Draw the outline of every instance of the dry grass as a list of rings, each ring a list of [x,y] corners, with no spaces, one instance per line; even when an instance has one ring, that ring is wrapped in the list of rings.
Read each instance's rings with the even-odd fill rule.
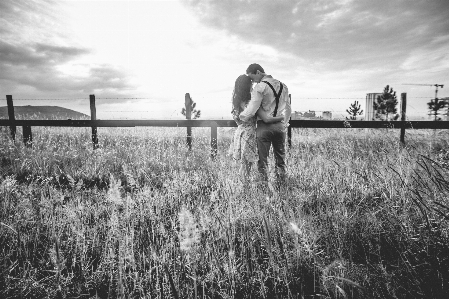
[[[449,212],[448,152],[445,139],[435,138],[433,131],[407,131],[407,146],[399,144],[398,130],[368,130],[294,129],[292,149],[288,153],[289,178],[280,189],[266,189],[258,185],[243,186],[236,175],[238,167],[226,154],[233,131],[219,128],[219,152],[216,161],[210,161],[209,129],[193,129],[194,138],[193,151],[188,153],[185,146],[185,128],[99,129],[100,148],[94,151],[90,142],[90,129],[33,128],[34,147],[30,149],[17,142],[14,146],[4,134],[0,143],[1,172],[0,177],[0,298],[92,298],[433,298],[448,297],[449,261],[448,218]]]

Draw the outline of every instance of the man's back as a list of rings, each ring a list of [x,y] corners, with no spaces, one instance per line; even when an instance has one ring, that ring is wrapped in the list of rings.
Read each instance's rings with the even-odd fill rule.
[[[262,78],[261,82],[255,85],[251,94],[251,100],[247,108],[242,112],[241,117],[243,119],[249,118],[255,114],[260,106],[264,110],[270,115],[274,116],[275,109],[277,111],[276,116],[284,116],[285,121],[290,118],[291,110],[289,99],[289,95],[287,86],[278,80],[274,79],[271,75],[267,75]],[[283,84],[282,92],[280,95],[277,110],[276,109],[276,96],[271,87],[270,88],[270,84],[278,95],[281,90],[281,84]]]
[[[286,85],[275,79],[270,76],[266,76],[261,82],[256,85],[255,90],[257,89],[263,96],[261,107],[271,115],[273,115],[274,111],[276,110],[276,115],[278,116],[281,115],[285,116],[286,111],[286,107],[289,103],[288,89]],[[274,94],[274,90],[278,95],[280,91],[283,91],[279,97],[278,108],[276,109],[276,103],[275,99],[277,94]],[[283,85],[281,90],[281,84]]]

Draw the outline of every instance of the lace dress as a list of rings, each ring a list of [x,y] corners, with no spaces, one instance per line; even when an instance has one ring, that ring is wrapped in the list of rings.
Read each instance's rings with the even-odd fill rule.
[[[229,154],[236,160],[251,162],[258,162],[258,153],[256,141],[256,116],[253,116],[249,121],[245,122],[240,119],[237,111],[233,111],[232,114],[233,118],[238,126],[234,134],[232,143],[230,144]]]

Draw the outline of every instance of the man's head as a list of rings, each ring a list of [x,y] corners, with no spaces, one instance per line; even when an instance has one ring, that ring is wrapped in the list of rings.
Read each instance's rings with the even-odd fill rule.
[[[265,72],[264,69],[258,64],[254,63],[250,65],[249,65],[246,71],[247,76],[250,77],[253,82],[259,83],[264,76],[265,76]]]

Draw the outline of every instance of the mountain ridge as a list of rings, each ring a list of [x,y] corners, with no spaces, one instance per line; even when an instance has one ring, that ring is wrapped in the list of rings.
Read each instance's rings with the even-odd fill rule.
[[[16,119],[90,119],[90,116],[80,112],[66,108],[61,107],[57,106],[34,106],[28,105],[26,106],[14,106],[14,114]],[[0,119],[9,119],[7,106],[0,106]]]

